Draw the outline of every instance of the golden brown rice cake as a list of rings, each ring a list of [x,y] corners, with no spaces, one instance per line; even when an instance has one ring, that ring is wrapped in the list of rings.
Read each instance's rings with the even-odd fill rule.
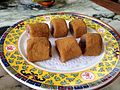
[[[56,18],[54,19],[51,20],[51,25],[52,29],[51,27],[51,34],[54,35],[52,36],[56,38],[63,37],[67,36],[68,32],[67,24],[65,20],[61,18]]]
[[[31,37],[47,37],[48,39],[50,31],[49,28],[49,26],[45,23],[34,23],[36,24],[31,24],[27,25],[27,29],[28,33],[30,36]]]
[[[65,62],[71,59],[78,57],[82,55],[82,52],[80,48],[78,43],[77,42],[74,37],[67,37],[65,38],[56,40],[55,43],[56,41],[56,48],[60,56],[61,60],[61,62]]]
[[[27,42],[27,56],[29,61],[33,62],[46,60],[50,58],[51,56],[51,45],[49,41],[46,37],[32,37],[34,38],[30,38]]]
[[[88,56],[95,56],[100,55],[100,54],[102,51],[102,39],[100,35],[96,33],[88,33],[84,35],[81,37],[80,43],[79,43],[83,53],[83,55]]]
[[[70,20],[69,25],[70,31],[73,36],[77,38],[81,37],[82,35],[87,33],[87,26],[86,25],[82,19],[75,19],[71,21]]]

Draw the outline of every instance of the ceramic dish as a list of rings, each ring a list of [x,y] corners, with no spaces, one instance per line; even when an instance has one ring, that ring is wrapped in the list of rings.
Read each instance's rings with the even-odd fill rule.
[[[96,19],[85,15],[74,13],[67,13],[61,12],[63,13],[53,13],[35,16],[25,20],[23,20],[17,23],[10,28],[5,32],[1,38],[0,45],[0,49],[1,59],[0,61],[4,69],[13,77],[17,80],[26,85],[32,88],[37,89],[57,89],[65,90],[86,89],[95,89],[101,87],[111,81],[119,74],[120,70],[120,57],[119,59],[120,50],[119,46],[120,42],[120,35],[112,28],[106,24]],[[51,59],[46,61],[40,62],[32,63],[27,60],[26,51],[26,42],[28,38],[26,31],[26,25],[30,23],[43,22],[47,23],[50,27],[50,20],[57,17],[64,18],[67,22],[67,23],[71,20],[77,18],[82,18],[86,24],[88,28],[88,32],[92,32],[100,34],[103,40],[103,49],[102,53],[98,56],[90,56],[92,57],[87,56],[83,56],[74,59],[65,63],[61,63],[55,49],[55,45],[54,41],[57,40],[51,36],[50,37],[49,39],[52,44],[52,53],[53,55]],[[70,32],[68,36],[72,36],[70,34]]]

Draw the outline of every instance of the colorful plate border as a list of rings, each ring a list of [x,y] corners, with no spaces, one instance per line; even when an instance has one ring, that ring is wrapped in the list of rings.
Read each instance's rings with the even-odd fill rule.
[[[55,86],[56,87],[48,85],[41,87],[43,88],[47,88],[45,87],[49,88],[47,87],[58,89],[63,88],[61,89],[65,88],[64,89],[68,88],[75,89],[84,89],[82,88],[86,89],[88,88],[90,89],[92,86],[92,89],[98,88],[111,81],[120,73],[120,67],[118,67],[114,69],[111,73],[106,76],[107,77],[103,79],[100,81],[105,82],[104,84],[98,87],[99,86],[94,85],[94,83],[89,87],[89,85],[84,85],[70,87],[72,86],[69,87],[68,85],[68,87],[58,86],[59,87]],[[16,72],[12,71],[14,72],[9,72],[9,71],[6,67],[10,66],[9,65],[6,60],[5,61],[4,55],[2,51],[2,50],[0,51],[1,59],[2,59],[1,62],[2,65],[5,70],[13,77],[19,81],[25,84],[34,88],[35,88],[34,86],[30,86],[33,84],[39,87],[41,86],[41,84],[37,82],[34,82],[30,80],[27,80],[27,82],[23,82],[26,81],[26,78],[23,76],[19,74],[13,74],[15,75],[11,74]],[[108,31],[115,37],[116,37],[116,38],[120,45],[120,43],[119,38],[120,40],[120,35],[116,32],[117,31],[108,25],[102,22],[101,21],[85,15],[84,16],[96,21],[97,23],[102,24],[102,25],[110,28],[112,30]],[[14,25],[10,28],[3,34],[1,39],[0,42],[0,49],[1,49],[4,42],[5,38],[11,29],[15,27],[17,24],[23,22],[21,21],[19,22],[18,23]],[[83,14],[69,12],[64,13],[66,12],[61,12],[59,13],[54,13],[39,15],[38,16],[48,15],[53,14],[51,15],[56,14],[68,14],[75,15],[79,16]],[[36,89],[40,89],[41,88],[37,88],[36,86]],[[120,59],[119,60],[120,62]]]

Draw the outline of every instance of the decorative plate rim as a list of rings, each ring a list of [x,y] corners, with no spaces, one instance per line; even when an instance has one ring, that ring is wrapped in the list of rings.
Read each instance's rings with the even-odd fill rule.
[[[31,17],[24,20],[18,22],[9,28],[8,30],[11,28],[15,27],[16,25],[28,19],[34,18],[35,17],[47,15],[50,15],[53,14],[51,15],[55,14],[53,15],[58,14],[60,15],[61,14],[65,14],[78,15],[76,16],[84,15],[82,16],[92,19],[90,20],[94,20],[101,23],[107,27],[111,28],[112,32],[113,30],[115,34],[117,34],[118,39],[120,39],[120,34],[113,28],[109,25],[97,19],[83,14],[71,12],[55,12],[57,13],[53,13],[43,14]],[[3,63],[2,64],[2,60],[0,60],[0,62],[4,69],[13,77],[19,81],[23,83],[28,86],[31,86],[32,88],[31,84],[30,84],[26,82],[22,82],[24,81],[18,78],[14,75],[6,68],[5,67]],[[111,78],[113,79],[119,76],[118,75],[119,73],[120,75],[120,69],[117,74],[117,75],[114,76],[114,78]],[[97,86],[97,88],[100,88],[100,86]],[[40,89],[40,86],[39,88],[35,87],[38,89]],[[113,80],[110,80],[108,83],[111,81]],[[119,60],[120,62],[120,57]],[[93,88],[92,86],[91,88]],[[7,31],[6,30],[6,32],[7,32]],[[1,38],[2,40],[2,37]],[[107,84],[107,83],[106,82],[106,84]],[[103,86],[104,86],[104,85],[103,84]],[[34,89],[34,86],[33,87]]]

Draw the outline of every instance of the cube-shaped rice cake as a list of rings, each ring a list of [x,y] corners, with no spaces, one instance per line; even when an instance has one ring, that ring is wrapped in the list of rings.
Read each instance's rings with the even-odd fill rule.
[[[29,61],[33,62],[46,60],[50,58],[51,56],[51,45],[48,39],[49,38],[43,37],[32,37],[34,38],[30,38],[27,42],[27,56]]]
[[[56,38],[63,37],[67,36],[68,32],[68,29],[67,24],[65,20],[61,18],[54,18],[56,19],[52,19],[50,24],[51,24],[52,29],[51,27],[51,34],[54,35],[52,36]]]
[[[77,38],[81,37],[82,35],[87,33],[87,27],[85,23],[82,19],[75,19],[71,21],[70,20],[69,25],[70,31],[73,36]]]
[[[74,37],[64,37],[66,38],[56,40],[55,42],[56,44],[56,48],[60,57],[62,63],[63,61],[63,63],[71,59],[81,56],[82,54],[81,47],[80,49],[79,45]]]
[[[27,25],[27,29],[28,33],[30,36],[31,37],[47,37],[48,39],[50,32],[48,24],[44,23],[34,23],[36,24],[31,24]]]
[[[102,39],[101,36],[97,33],[88,33],[84,35],[81,37],[81,39],[79,43],[82,50],[84,56],[96,56],[100,55],[102,51],[102,45],[103,47],[102,43]]]

